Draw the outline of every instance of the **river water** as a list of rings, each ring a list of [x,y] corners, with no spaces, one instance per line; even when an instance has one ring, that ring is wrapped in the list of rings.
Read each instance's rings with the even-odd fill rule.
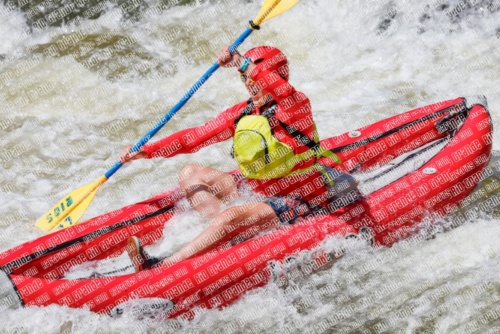
[[[95,180],[114,164],[122,147],[139,139],[168,111],[213,62],[217,51],[234,40],[259,10],[260,1],[227,0],[213,1],[98,1],[94,0],[66,1],[6,1],[0,5],[0,153],[0,251],[43,235],[32,224],[67,192]],[[461,222],[460,227],[443,233],[452,219],[428,231],[428,235],[401,242],[389,250],[357,246],[330,268],[308,275],[294,274],[286,289],[272,284],[249,293],[225,310],[200,311],[193,322],[170,320],[155,322],[127,317],[115,319],[85,311],[55,306],[4,311],[0,315],[1,333],[451,333],[500,333],[500,242],[500,221],[494,209],[493,217],[482,215]],[[496,0],[428,0],[420,1],[302,0],[290,11],[267,22],[241,46],[240,51],[262,43],[278,46],[289,58],[292,84],[310,97],[321,138],[327,137],[360,127],[409,109],[461,96],[486,95],[496,129],[500,124],[500,2]],[[84,217],[91,217],[152,196],[176,185],[176,174],[184,164],[195,162],[228,171],[237,167],[228,155],[230,142],[205,148],[194,154],[165,159],[136,161],[122,168],[99,192]],[[157,136],[163,136],[208,120],[225,108],[248,97],[234,70],[220,69]],[[154,253],[171,252],[200,232],[207,223],[193,212],[185,212],[166,227],[163,241],[149,249]],[[493,191],[473,202],[479,207],[497,193]],[[498,149],[500,134],[494,132],[494,149]],[[496,172],[488,181],[494,182],[500,174],[492,162]],[[121,256],[120,265],[129,261]]]

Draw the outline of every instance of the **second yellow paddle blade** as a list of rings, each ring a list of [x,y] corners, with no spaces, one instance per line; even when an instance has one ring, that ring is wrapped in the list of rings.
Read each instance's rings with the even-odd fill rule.
[[[255,24],[259,25],[263,22],[283,13],[293,7],[299,0],[265,0],[254,22]]]
[[[77,223],[86,210],[99,188],[107,179],[105,176],[101,176],[98,180],[90,184],[84,186],[68,194],[36,222],[35,226],[46,232],[48,232],[56,227],[61,228],[65,228]]]

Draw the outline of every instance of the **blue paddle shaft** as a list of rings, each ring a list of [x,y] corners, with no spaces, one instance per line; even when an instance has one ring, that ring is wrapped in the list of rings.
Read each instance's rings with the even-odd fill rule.
[[[130,152],[136,152],[152,138],[186,103],[194,94],[211,76],[219,67],[218,61],[216,61],[205,73],[189,90],[173,108],[158,122],[156,126],[152,129],[131,148]],[[230,47],[231,55],[239,46],[253,31],[251,28],[247,28]],[[117,170],[123,166],[122,162],[118,162],[105,173],[105,177],[109,179]]]

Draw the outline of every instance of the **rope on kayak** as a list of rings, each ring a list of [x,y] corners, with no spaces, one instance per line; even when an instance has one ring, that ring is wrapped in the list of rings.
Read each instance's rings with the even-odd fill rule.
[[[153,212],[137,217],[108,226],[102,228],[72,240],[70,240],[58,245],[50,247],[44,250],[24,256],[2,266],[0,268],[7,273],[11,273],[11,269],[19,266],[20,267],[33,260],[68,247],[78,243],[84,242],[95,238],[113,231],[139,222],[168,212],[174,209],[174,205],[163,208]]]
[[[436,117],[441,115],[450,111],[455,112],[454,115],[467,111],[467,108],[465,102],[461,102],[442,110],[441,110],[405,124],[382,133],[368,138],[365,138],[359,141],[329,150],[335,153],[341,152],[347,150],[351,150],[365,145],[392,134],[404,129]],[[461,109],[456,112],[457,107]]]

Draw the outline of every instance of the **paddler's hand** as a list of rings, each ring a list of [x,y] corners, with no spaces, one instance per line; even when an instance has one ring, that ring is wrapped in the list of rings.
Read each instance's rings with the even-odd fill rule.
[[[120,161],[123,165],[124,164],[133,160],[141,159],[147,157],[147,155],[141,148],[139,151],[131,153],[130,150],[133,146],[134,145],[127,145],[123,150],[120,156]]]
[[[236,51],[231,55],[229,51],[230,46],[225,46],[218,54],[217,56],[219,65],[222,67],[226,68],[233,67],[238,67],[241,65],[242,57],[239,53],[240,52]]]

